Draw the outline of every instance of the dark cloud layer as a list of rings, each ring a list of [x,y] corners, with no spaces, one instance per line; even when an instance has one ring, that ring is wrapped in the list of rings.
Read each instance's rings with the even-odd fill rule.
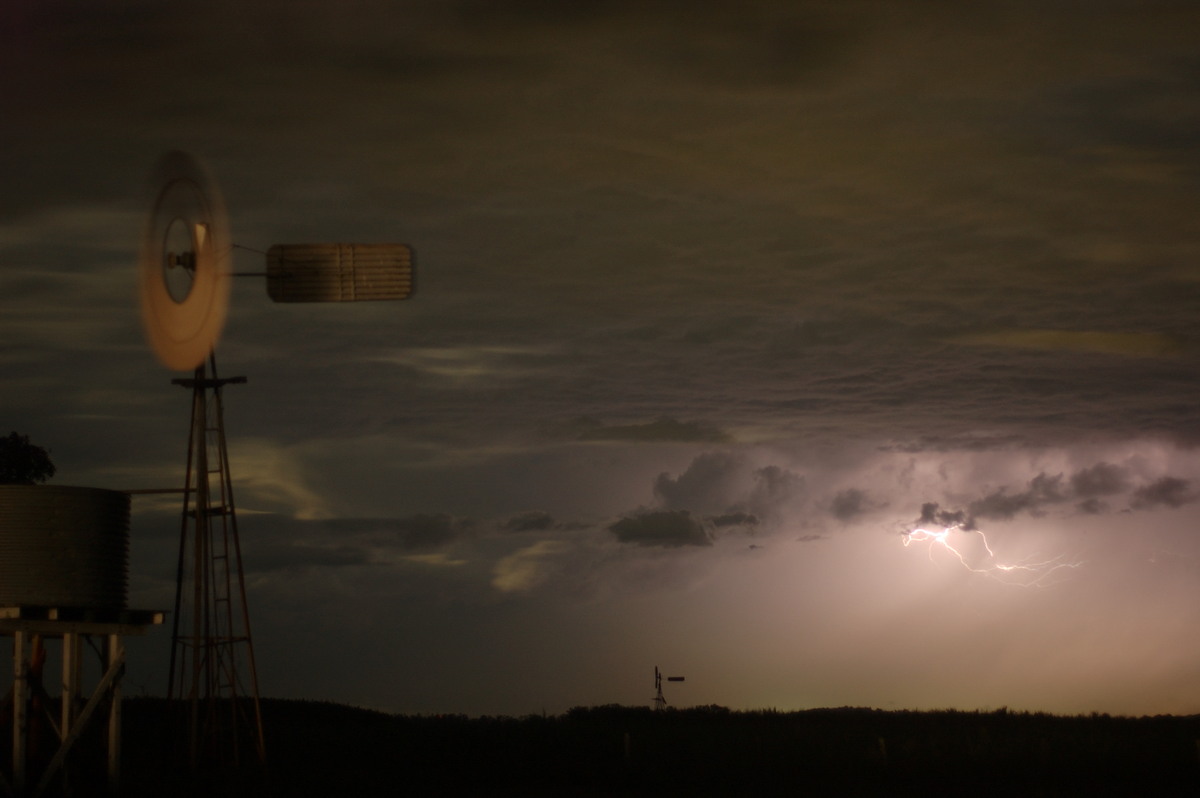
[[[711,517],[707,519],[715,528],[734,527],[753,527],[758,525],[759,521],[755,515],[742,512],[735,512]]]
[[[605,425],[596,419],[584,416],[573,423],[578,440],[585,441],[706,442],[718,443],[728,440],[728,436],[717,428],[702,422],[688,422],[664,417],[651,422],[641,424]]]
[[[552,529],[555,525],[555,521],[550,514],[540,511],[529,511],[513,517],[504,522],[503,527],[506,531],[516,532],[543,531]]]
[[[350,545],[316,545],[309,543],[274,542],[251,546],[248,550],[251,555],[245,558],[247,573],[265,573],[310,568],[336,568],[369,565],[372,561],[369,551],[360,546]]]
[[[643,546],[674,548],[688,546],[712,546],[712,541],[700,521],[685,510],[661,510],[644,512],[623,518],[607,527],[619,542]]]
[[[240,524],[246,531],[247,561],[254,571],[264,571],[309,567],[339,568],[385,561],[391,557],[440,551],[456,542],[475,536],[478,524],[470,519],[458,518],[445,514],[417,514],[399,518],[345,518],[305,520],[275,515],[250,515]]]
[[[1159,507],[1178,508],[1197,499],[1197,493],[1192,489],[1189,481],[1184,479],[1169,476],[1165,476],[1138,488],[1132,493],[1131,504],[1132,509],[1153,509]]]
[[[914,522],[914,526],[921,527],[932,525],[945,528],[954,527],[960,527],[968,532],[975,529],[974,522],[964,510],[943,510],[937,502],[927,502],[922,505],[920,517]]]
[[[1101,462],[1072,474],[1070,478],[1070,487],[1076,497],[1088,499],[1118,494],[1128,489],[1130,478],[1126,469],[1113,464]]]
[[[1200,496],[1191,486],[1191,480],[1166,475],[1135,487],[1128,468],[1100,461],[1069,475],[1039,473],[1028,482],[1024,490],[1012,491],[1003,487],[970,502],[965,509],[942,510],[937,503],[925,503],[916,525],[960,526],[965,530],[975,530],[979,520],[1010,520],[1021,514],[1036,516],[1044,514],[1048,507],[1074,502],[1077,510],[1088,515],[1100,515],[1112,511],[1112,502],[1103,500],[1128,494],[1128,507],[1134,510],[1151,510],[1164,507],[1174,509],[1197,500]]]
[[[1003,489],[970,503],[968,511],[972,517],[1006,520],[1022,512],[1037,513],[1042,505],[1064,502],[1068,496],[1063,490],[1063,475],[1059,474],[1051,476],[1043,473],[1033,478],[1024,492],[1012,494]]]
[[[830,512],[837,520],[845,522],[856,518],[871,509],[871,504],[867,493],[861,489],[849,488],[838,492],[833,498],[830,508]]]
[[[565,4],[540,0],[523,0],[513,3],[466,2],[459,5],[464,24],[501,32],[532,26],[564,32],[601,31],[622,57],[668,76],[680,76],[703,86],[749,89],[800,82],[843,62],[856,41],[856,29],[825,9],[805,8],[789,3],[760,3],[733,8],[719,0],[671,1],[650,4],[606,0]],[[647,46],[647,29],[653,30],[654,47]],[[687,26],[679,26],[681,17],[689,20]]]

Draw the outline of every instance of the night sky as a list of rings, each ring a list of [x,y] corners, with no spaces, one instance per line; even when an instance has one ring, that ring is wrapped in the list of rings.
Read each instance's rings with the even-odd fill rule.
[[[323,241],[408,242],[418,255],[418,293],[405,303],[272,305],[260,278],[237,278],[216,359],[222,374],[249,378],[224,394],[262,694],[344,702],[398,712],[522,715],[604,703],[649,704],[655,666],[688,679],[666,691],[671,704],[790,709],[844,705],[1140,714],[1200,712],[1200,54],[1195,3],[1057,0],[974,2],[552,2],[15,2],[0,10],[0,435],[15,429],[53,452],[57,484],[139,489],[182,484],[190,399],[146,347],[137,313],[136,264],[150,170],[164,150],[185,149],[208,165],[226,197],[237,271],[261,271],[268,246]],[[172,605],[178,498],[135,497],[130,605],[163,609]],[[165,692],[169,630],[132,641],[127,694]]]

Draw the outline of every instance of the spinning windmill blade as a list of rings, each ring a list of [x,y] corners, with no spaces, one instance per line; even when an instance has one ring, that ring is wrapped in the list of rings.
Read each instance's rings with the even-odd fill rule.
[[[179,371],[192,370],[202,365],[215,346],[226,317],[229,294],[229,226],[222,196],[214,180],[200,163],[185,153],[176,151],[165,154],[156,165],[150,178],[151,206],[143,232],[139,261],[139,290],[143,326],[149,343],[159,360],[170,369]]]

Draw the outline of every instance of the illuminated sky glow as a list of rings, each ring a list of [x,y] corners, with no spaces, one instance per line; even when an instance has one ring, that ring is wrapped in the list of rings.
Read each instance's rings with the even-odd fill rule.
[[[952,708],[1134,713],[1200,713],[1200,216],[1200,68],[1195,7],[1165,2],[664,2],[497,0],[312,3],[13,2],[0,11],[0,61],[4,67],[0,202],[0,423],[52,449],[60,483],[147,489],[181,481],[189,400],[148,352],[137,323],[135,281],[143,180],[161,151],[183,148],[206,162],[226,197],[238,271],[262,270],[261,252],[276,243],[406,241],[417,251],[418,293],[408,303],[334,307],[271,305],[260,280],[239,280],[217,356],[223,372],[249,377],[225,395],[263,692],[410,712],[531,713],[599,703],[650,704],[654,666],[688,677],[666,694],[673,706]],[[132,602],[169,607],[178,507],[159,496],[135,504]],[[133,642],[129,692],[162,692],[169,641],[161,633]]]

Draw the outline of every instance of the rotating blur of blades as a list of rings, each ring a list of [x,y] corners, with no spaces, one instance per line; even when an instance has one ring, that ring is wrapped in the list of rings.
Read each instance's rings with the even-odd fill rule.
[[[230,257],[229,225],[222,196],[215,181],[201,163],[186,153],[174,151],[161,156],[150,176],[149,187],[151,210],[144,228],[139,260],[139,288],[143,326],[148,342],[162,364],[171,370],[184,371],[199,367],[214,349],[228,312]]]

